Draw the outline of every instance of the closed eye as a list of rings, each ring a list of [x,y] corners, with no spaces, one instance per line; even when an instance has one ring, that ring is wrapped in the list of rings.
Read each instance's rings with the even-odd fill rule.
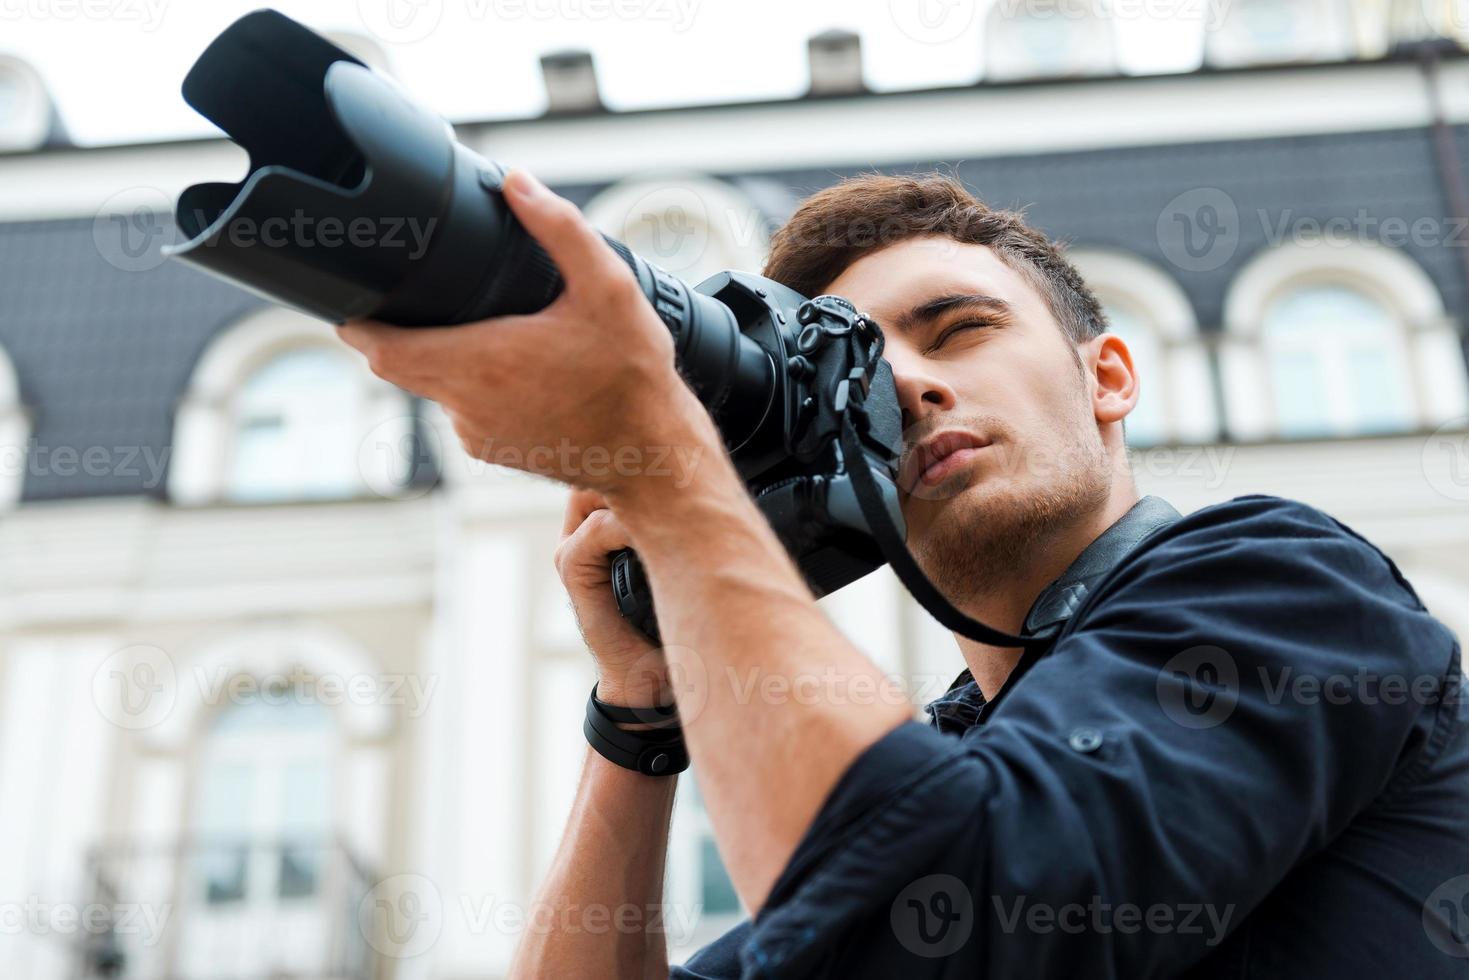
[[[996,319],[968,319],[957,322],[946,329],[939,336],[927,349],[924,353],[931,353],[940,349],[950,339],[961,332],[992,327],[998,325],[1003,321]]]

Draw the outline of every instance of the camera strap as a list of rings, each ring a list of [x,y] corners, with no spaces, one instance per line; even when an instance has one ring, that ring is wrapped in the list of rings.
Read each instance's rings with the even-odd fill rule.
[[[865,454],[849,407],[843,421],[840,439],[844,458],[850,473],[856,497],[870,530],[882,553],[902,583],[924,609],[948,629],[978,642],[1003,648],[1024,647],[1035,638],[1009,634],[989,626],[960,611],[936,588],[916,563],[883,504],[882,495]]]

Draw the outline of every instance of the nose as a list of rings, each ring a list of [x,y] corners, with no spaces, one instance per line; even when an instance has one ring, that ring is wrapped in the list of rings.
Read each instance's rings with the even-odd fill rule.
[[[905,430],[932,415],[952,411],[955,407],[957,399],[954,391],[932,368],[927,359],[898,345],[889,344],[886,356],[893,369],[896,389]]]

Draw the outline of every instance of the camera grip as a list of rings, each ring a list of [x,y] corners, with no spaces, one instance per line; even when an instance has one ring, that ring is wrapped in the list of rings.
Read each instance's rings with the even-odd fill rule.
[[[635,552],[629,548],[613,553],[611,565],[611,583],[618,609],[622,616],[656,645],[662,645],[653,605],[653,596],[642,565]]]

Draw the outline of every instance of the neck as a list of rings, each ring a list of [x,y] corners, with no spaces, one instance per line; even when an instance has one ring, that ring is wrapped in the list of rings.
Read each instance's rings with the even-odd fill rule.
[[[1070,524],[1059,526],[1033,549],[1029,560],[1006,577],[1002,585],[991,591],[973,596],[958,607],[970,617],[1009,633],[1021,633],[1028,612],[1042,591],[1063,574],[1085,549],[1132,508],[1141,498],[1130,484],[1114,488],[1105,505]],[[1012,673],[1023,652],[1021,648],[1002,648],[980,643],[956,634],[956,639],[967,667],[987,700],[994,699]]]

